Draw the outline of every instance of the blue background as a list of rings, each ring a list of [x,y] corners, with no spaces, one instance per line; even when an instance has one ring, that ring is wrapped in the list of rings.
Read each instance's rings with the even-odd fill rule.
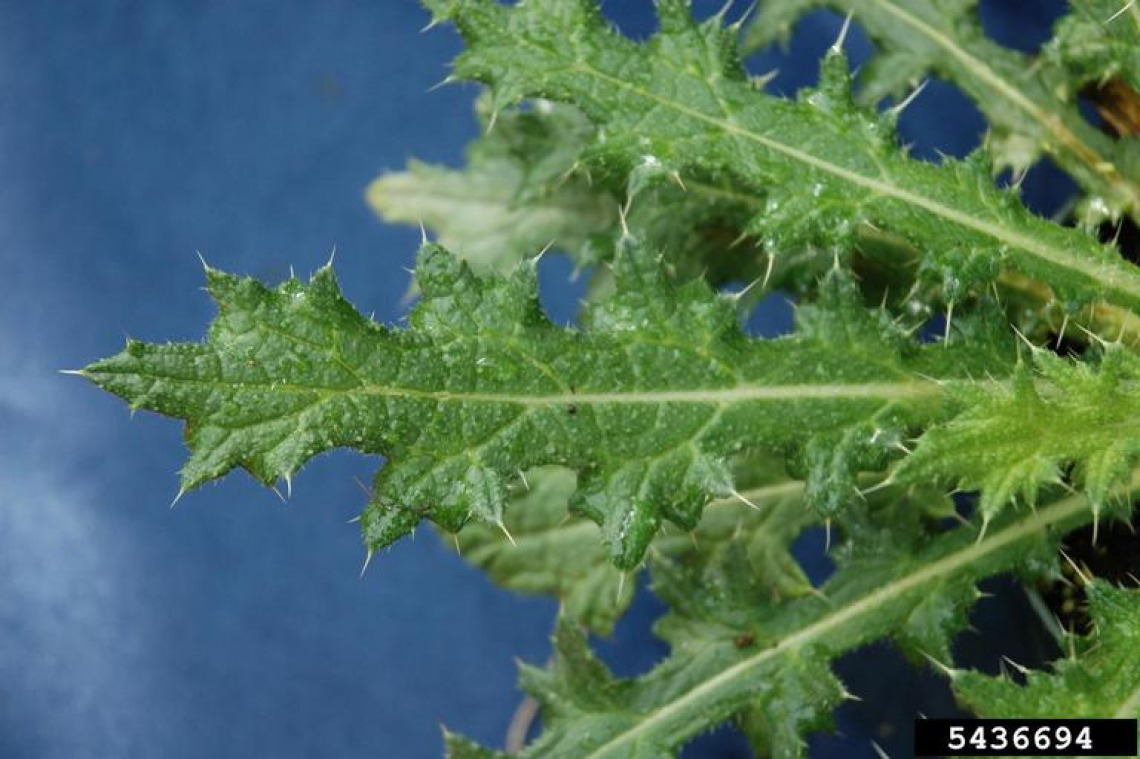
[[[177,423],[144,414],[131,419],[121,402],[57,371],[117,352],[126,334],[146,340],[198,340],[212,314],[195,250],[217,267],[274,280],[321,265],[337,247],[337,270],[349,298],[384,322],[398,319],[419,232],[380,225],[363,203],[363,188],[382,169],[399,169],[410,156],[455,165],[474,130],[471,87],[454,86],[428,93],[460,46],[450,29],[419,34],[428,17],[410,0],[298,2],[0,2],[0,517],[0,757],[439,757],[439,723],[498,746],[517,700],[514,659],[544,662],[554,603],[499,591],[426,532],[377,558],[364,581],[356,578],[363,553],[352,517],[365,499],[353,477],[367,481],[377,463],[344,451],[315,460],[298,479],[287,505],[240,473],[191,495],[168,511],[184,452]],[[906,757],[903,726],[919,704],[948,709],[945,692],[932,676],[881,676],[882,662],[901,671],[896,655],[883,646],[840,667],[874,707],[851,705],[840,712],[843,737],[816,738],[815,755],[871,756],[870,737]],[[920,151],[963,152],[977,143],[983,121],[953,89],[934,86],[907,115],[903,128]],[[780,65],[779,89],[787,91],[813,80],[820,52],[835,38],[839,18],[813,15],[787,54],[764,54],[752,62],[757,72]],[[644,596],[612,640],[599,645],[621,673],[641,672],[665,653],[644,629],[658,608]],[[987,22],[1004,40],[1026,45],[1044,36],[1057,3],[1002,2],[987,8]],[[542,273],[548,309],[559,320],[570,320],[579,290],[564,286],[569,266],[553,257]],[[608,3],[609,14],[634,36],[654,26],[648,0]],[[1028,185],[1033,203],[1047,209],[1065,190],[1048,171]],[[740,742],[725,734],[704,740],[690,755],[744,756]],[[769,303],[757,327],[768,333],[787,327],[787,310]],[[895,725],[869,721],[885,704],[901,716]],[[850,43],[857,59],[868,53],[858,34]]]

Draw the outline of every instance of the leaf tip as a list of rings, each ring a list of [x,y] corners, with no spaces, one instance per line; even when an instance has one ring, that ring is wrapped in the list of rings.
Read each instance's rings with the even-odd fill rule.
[[[463,276],[466,265],[459,259],[438,243],[426,242],[418,249],[415,270],[416,281],[424,295],[428,297],[435,295],[451,293],[455,289],[455,285]]]

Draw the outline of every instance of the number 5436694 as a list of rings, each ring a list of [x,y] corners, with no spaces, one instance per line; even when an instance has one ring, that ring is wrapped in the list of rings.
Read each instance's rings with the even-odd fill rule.
[[[973,749],[985,751],[1012,749],[1019,751],[1034,749],[1041,751],[1059,750],[1063,751],[1071,747],[1076,747],[1089,752],[1093,747],[1091,731],[1087,726],[1075,732],[1065,725],[1032,727],[1024,726],[1011,729],[1001,725],[980,725],[975,727],[951,726],[947,748],[954,751]]]

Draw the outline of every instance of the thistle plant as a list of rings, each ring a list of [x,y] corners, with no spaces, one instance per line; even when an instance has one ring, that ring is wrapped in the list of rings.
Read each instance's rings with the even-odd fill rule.
[[[241,467],[266,484],[286,486],[313,455],[342,446],[385,457],[360,520],[367,558],[427,521],[503,586],[561,599],[550,666],[523,666],[520,682],[541,708],[542,728],[522,755],[602,759],[674,756],[691,738],[727,722],[744,731],[759,756],[797,757],[849,693],[830,668],[833,659],[875,640],[893,640],[915,664],[944,675],[963,707],[981,716],[1140,717],[1140,593],[1133,578],[1096,576],[1061,548],[1072,531],[1091,528],[1094,542],[1115,522],[1130,522],[1140,449],[1140,272],[1109,231],[1140,218],[1140,145],[1127,117],[1140,111],[1140,6],[1120,0],[1077,0],[1039,55],[1006,49],[984,36],[972,2],[941,0],[766,0],[749,19],[724,11],[699,21],[684,0],[658,0],[659,31],[638,43],[610,27],[593,0],[426,0],[435,24],[453,23],[467,44],[450,77],[486,86],[476,105],[485,128],[460,171],[417,163],[375,181],[367,197],[384,217],[429,228],[415,268],[416,303],[404,327],[378,325],[343,299],[331,267],[273,287],[206,267],[208,289],[219,311],[202,343],[137,343],[79,373],[131,405],[185,420],[189,453],[179,495]],[[1064,566],[1087,602],[1087,626],[1058,630],[1063,658],[1016,681],[957,666],[953,647],[986,578],[1010,572],[1029,585],[1063,579]],[[801,14],[820,6],[841,10],[879,45],[872,62],[853,77],[841,36],[822,59],[819,83],[790,99],[772,95],[743,65],[749,52],[784,37]],[[991,127],[982,147],[965,159],[916,160],[899,141],[895,123],[926,76],[948,78],[976,102]],[[618,679],[591,652],[587,633],[607,633],[629,604],[642,570],[669,611],[655,628],[673,652],[649,673]],[[569,254],[592,280],[576,326],[556,326],[544,315],[535,289],[537,261],[548,246]],[[1069,173],[1079,189],[1068,220],[1048,220],[1025,208],[1016,180],[1045,156]],[[796,297],[795,331],[779,338],[753,338],[740,327],[757,300],[776,289]],[[790,550],[805,529],[825,527],[836,572],[815,587]],[[448,757],[504,756],[447,734]],[[1109,130],[1093,125],[1078,110],[1081,96],[1103,108]]]

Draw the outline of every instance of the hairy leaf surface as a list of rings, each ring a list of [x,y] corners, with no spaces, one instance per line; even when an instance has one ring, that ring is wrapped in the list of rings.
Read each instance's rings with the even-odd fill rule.
[[[1084,718],[1140,718],[1140,592],[1116,587],[1102,580],[1093,580],[1086,588],[1090,614],[1094,622],[1093,633],[1086,637],[1073,636],[1070,655],[1053,663],[1051,671],[1027,671],[1024,685],[1005,677],[993,677],[972,671],[955,673],[952,677],[953,688],[960,701],[980,716],[991,718],[1070,718],[1077,714]]]
[[[961,87],[976,103],[990,124],[989,148],[998,167],[1011,166],[1018,172],[1029,168],[1043,151],[1070,173],[1085,190],[1115,211],[1140,216],[1140,173],[1130,155],[1131,149],[1096,129],[1084,119],[1077,107],[1077,90],[1068,85],[1069,76],[1055,67],[1035,65],[1028,55],[994,43],[983,31],[974,3],[934,0],[773,0],[761,3],[745,34],[743,45],[746,51],[787,37],[794,22],[805,13],[824,6],[851,15],[882,49],[861,72],[862,97],[871,104],[890,94],[899,97],[920,84],[928,76],[939,76]],[[1074,34],[1085,39],[1084,26],[1070,20]],[[1087,8],[1074,12],[1082,18],[1096,14]],[[1127,53],[1115,56],[1118,68]],[[1121,5],[1113,0],[1095,5]]]
[[[590,0],[538,0],[508,7],[491,0],[429,0],[437,18],[454,20],[469,45],[454,64],[459,76],[492,84],[496,103],[504,107],[529,96],[573,102],[600,127],[592,162],[599,169],[627,175],[646,162],[696,178],[731,176],[741,187],[767,196],[766,212],[754,219],[752,229],[773,251],[786,252],[811,243],[847,249],[856,230],[865,223],[899,234],[929,256],[931,265],[942,272],[952,301],[968,285],[990,280],[1005,266],[1047,282],[1063,299],[1104,298],[1123,305],[1140,305],[1140,270],[1080,231],[1059,227],[1029,213],[1012,192],[995,189],[983,160],[947,161],[940,166],[908,159],[897,143],[891,118],[859,109],[851,102],[848,67],[841,53],[833,50],[824,61],[821,87],[792,102],[762,94],[747,78],[737,59],[733,29],[722,28],[719,16],[697,25],[683,0],[659,2],[660,32],[644,44],[633,43],[609,27]]]
[[[557,657],[551,671],[523,668],[522,683],[544,705],[544,732],[522,755],[547,759],[627,759],[672,756],[687,740],[735,716],[741,717],[758,750],[776,757],[803,756],[805,732],[823,727],[846,691],[827,667],[830,660],[876,639],[893,636],[907,651],[945,658],[950,637],[964,626],[966,611],[978,595],[974,586],[979,579],[1020,566],[1050,571],[1060,533],[1089,520],[1088,502],[1071,495],[1035,510],[1003,514],[980,541],[974,525],[931,538],[886,525],[877,537],[867,527],[851,542],[836,574],[813,596],[775,605],[748,586],[747,575],[714,566],[693,575],[665,561],[655,566],[655,589],[673,608],[658,630],[674,646],[671,656],[648,674],[633,680],[615,679],[588,651],[584,637],[568,624],[561,625],[555,639]]]
[[[1098,365],[1071,361],[1041,349],[1033,350],[1032,366],[1021,369],[1012,382],[956,385],[964,412],[949,423],[927,431],[913,454],[904,459],[897,473],[900,482],[952,481],[964,490],[981,490],[980,506],[987,519],[1015,498],[1033,504],[1041,487],[1062,482],[1067,467],[1073,465],[1072,482],[1084,488],[1095,510],[1109,505],[1109,493],[1132,472],[1140,453],[1140,357],[1119,346],[1108,346]]]
[[[607,634],[632,600],[637,583],[634,577],[626,576],[609,561],[597,526],[587,519],[574,516],[568,509],[576,487],[573,471],[548,466],[526,473],[526,482],[504,517],[509,536],[492,525],[472,524],[455,537],[462,557],[486,571],[495,582],[513,590],[554,595],[562,602],[562,614],[593,631]],[[715,553],[730,545],[745,551],[748,573],[767,589],[769,597],[795,597],[811,592],[811,584],[789,550],[799,532],[818,517],[803,499],[805,483],[782,476],[771,466],[759,467],[751,461],[742,470],[742,483],[755,479],[764,484],[749,485],[737,496],[713,500],[706,507],[698,526],[690,534],[668,526],[655,538],[651,548],[662,555],[680,558]]]
[[[800,456],[812,504],[823,513],[835,513],[856,497],[857,469],[882,465],[906,431],[947,413],[942,385],[930,378],[964,377],[995,367],[993,358],[975,346],[968,352],[910,344],[883,314],[867,313],[838,269],[827,277],[823,305],[801,308],[799,337],[771,340],[748,340],[736,324],[735,305],[699,281],[678,287],[667,282],[657,261],[628,240],[614,261],[616,293],[587,310],[584,331],[553,326],[538,307],[533,266],[520,266],[511,277],[480,278],[438,245],[422,249],[416,275],[424,296],[405,329],[384,328],[363,317],[343,298],[329,269],[320,270],[307,286],[293,279],[274,289],[210,269],[207,278],[220,312],[205,343],[154,345],[131,341],[120,355],[88,366],[83,375],[138,407],[186,419],[191,456],[181,475],[186,490],[242,466],[266,483],[290,478],[312,455],[341,445],[387,456],[362,522],[370,552],[409,532],[425,517],[454,532],[472,519],[501,524],[509,482],[523,469],[545,464],[567,465],[580,475],[572,507],[602,526],[603,537],[619,567],[634,567],[664,520],[691,530],[708,500],[735,492],[728,457],[747,450],[790,451]]]
[[[1046,56],[1070,69],[1076,78],[1077,87],[1089,83],[1100,83],[1115,76],[1121,76],[1135,91],[1140,91],[1140,6],[1127,0],[1073,0],[1071,13],[1058,23],[1055,37],[1045,48]]]

